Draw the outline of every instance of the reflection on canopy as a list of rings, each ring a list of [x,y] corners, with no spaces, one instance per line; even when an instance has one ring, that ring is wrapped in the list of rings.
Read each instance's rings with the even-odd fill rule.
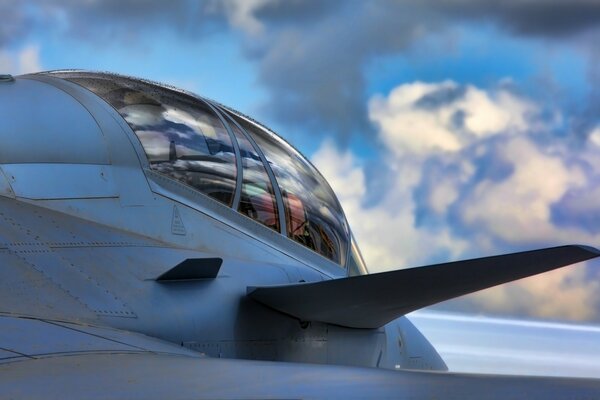
[[[152,169],[193,187],[205,194],[231,207],[237,207],[237,211],[261,224],[286,235],[296,242],[347,268],[349,275],[366,274],[367,270],[349,229],[341,207],[334,193],[320,173],[296,150],[276,135],[259,125],[229,110],[216,111],[203,99],[156,84],[116,75],[70,71],[53,73],[53,75],[75,82],[97,94],[116,109],[128,123],[141,142]],[[243,170],[237,171],[236,156]],[[233,204],[239,189],[239,203]],[[282,219],[278,210],[284,210],[285,214]],[[236,180],[237,174],[241,174],[241,181]]]
[[[236,169],[235,154],[230,136],[216,114],[203,101],[172,90],[147,83],[123,77],[70,73],[68,79],[84,86],[100,96],[117,110],[129,124],[140,140],[153,169],[191,186],[219,201],[231,207],[236,186]]]
[[[239,146],[243,169],[243,178],[240,201],[238,208],[239,212],[277,231],[281,231],[277,209],[277,201],[267,172],[260,157],[244,134],[235,123],[231,123],[230,126]]]
[[[232,114],[238,123],[249,133],[259,146],[265,155],[281,189],[286,215],[287,235],[297,242],[340,264],[345,265],[348,248],[349,232],[342,209],[332,190],[316,169],[299,153],[287,143],[269,132],[246,120]]]

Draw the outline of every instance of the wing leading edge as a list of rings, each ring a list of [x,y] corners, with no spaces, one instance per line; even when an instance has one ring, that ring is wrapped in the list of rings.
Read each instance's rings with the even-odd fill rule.
[[[354,328],[377,328],[409,312],[446,300],[504,283],[527,277],[600,256],[600,251],[592,247],[576,245],[563,246],[461,261],[318,282],[264,287],[248,287],[248,294],[251,298],[272,308],[295,317],[303,321],[319,321]]]

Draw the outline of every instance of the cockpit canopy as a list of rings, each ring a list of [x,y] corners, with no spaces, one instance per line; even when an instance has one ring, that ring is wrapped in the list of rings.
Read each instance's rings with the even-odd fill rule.
[[[306,247],[348,269],[350,275],[366,273],[366,268],[351,234],[341,206],[330,186],[312,164],[290,145],[271,131],[247,117],[223,106],[191,94],[151,82],[110,74],[73,71],[59,71],[51,74],[81,85],[105,100],[125,119],[142,144],[151,169],[194,188],[198,191]]]

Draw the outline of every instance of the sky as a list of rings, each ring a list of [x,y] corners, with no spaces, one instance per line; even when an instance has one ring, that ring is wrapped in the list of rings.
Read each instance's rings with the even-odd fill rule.
[[[427,310],[412,313],[407,316],[433,345],[443,359],[450,371],[471,373],[576,377],[600,378],[600,365],[597,360],[600,355],[600,327],[588,324],[580,324],[572,322],[558,322],[466,315],[454,312],[444,312]]]
[[[477,0],[370,1],[226,0],[218,1],[50,0],[35,2],[0,0],[0,73],[19,74],[44,70],[71,68],[116,72],[168,83],[219,101],[257,119],[290,141],[318,167],[338,194],[368,266],[372,272],[572,243],[600,245],[600,0],[507,0],[500,2]],[[443,303],[436,308],[480,314],[600,324],[600,262],[587,262]]]

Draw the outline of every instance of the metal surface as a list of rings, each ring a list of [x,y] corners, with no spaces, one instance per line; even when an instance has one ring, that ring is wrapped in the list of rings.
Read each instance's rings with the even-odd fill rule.
[[[226,226],[236,231],[236,236],[244,238],[248,241],[236,243],[235,251],[240,251],[247,246],[259,245],[263,251],[269,248],[283,256],[283,258],[277,257],[277,262],[296,262],[307,267],[306,273],[295,281],[303,279],[307,281],[320,280],[320,276],[337,277],[345,276],[345,271],[338,265],[301,245],[288,239],[283,235],[258,223],[230,208],[191,189],[186,185],[163,176],[153,171],[146,171],[150,186],[154,192],[180,203],[200,212],[211,219],[220,222],[216,226],[220,229]],[[210,248],[214,248],[228,243],[220,239],[217,230],[204,240],[218,239]],[[192,224],[187,224],[188,228],[198,231],[199,224],[207,222],[200,222],[198,213],[187,213],[194,215],[190,218],[196,222]],[[246,252],[245,257],[252,257],[254,253]],[[224,247],[222,251],[231,251]],[[198,233],[194,236],[198,237]]]
[[[112,398],[135,399],[366,399],[417,399],[476,400],[544,399],[563,400],[582,399],[595,400],[600,390],[600,381],[581,379],[521,377],[432,373],[412,371],[384,371],[375,369],[233,360],[201,359],[168,355],[143,354],[85,354],[68,357],[53,357],[0,365],[0,375],[5,382],[11,382],[3,390],[3,396],[10,398],[49,399],[79,398],[96,399]],[[30,380],[35,375],[35,384]],[[578,395],[573,396],[575,387]]]
[[[15,197],[14,192],[2,168],[0,166],[0,196],[4,196],[6,197],[13,198]]]
[[[564,246],[551,248],[407,269],[319,282],[267,287],[248,288],[248,293],[250,297],[272,308],[305,321],[319,321],[354,328],[375,328],[380,327],[401,316],[418,309],[446,300],[487,288],[600,256],[600,250],[583,246]],[[306,300],[299,302],[300,297]]]
[[[152,171],[139,140],[121,116],[98,96],[78,85],[51,75],[27,75],[0,87],[0,247],[0,393],[7,398],[445,398],[594,398],[600,381],[462,375],[442,373],[447,367],[426,338],[403,316],[377,329],[354,329],[315,321],[307,322],[265,306],[247,296],[247,287],[279,286],[306,282],[320,293],[300,291],[287,299],[308,308],[362,322],[366,319],[399,314],[396,303],[392,308],[382,302],[385,296],[395,299],[409,295],[413,307],[440,300],[501,281],[496,274],[460,268],[449,268],[438,274],[435,267],[426,268],[419,285],[406,289],[384,274],[337,280],[347,274],[344,269],[307,248],[176,181]],[[588,250],[580,250],[582,257],[541,257],[535,270],[519,272],[525,275],[591,256]],[[421,272],[407,271],[394,276],[413,283]],[[197,259],[221,259],[223,264],[197,265]],[[161,284],[156,277],[172,275],[179,281]],[[366,307],[357,303],[375,295],[379,299]],[[416,287],[429,299],[415,301]],[[434,370],[438,373],[389,370]],[[284,215],[279,193],[280,218]]]
[[[87,90],[71,82],[45,75],[28,75],[18,80],[39,82],[59,89],[73,98],[91,114],[101,130],[114,172],[113,177],[119,192],[119,203],[124,207],[135,207],[152,205],[152,195],[142,168],[147,168],[149,165],[143,149],[139,141],[129,126],[112,107]],[[62,124],[57,120],[55,130],[59,132]],[[67,151],[76,152],[80,150],[73,148]],[[55,121],[48,121],[46,125],[50,125]],[[93,215],[87,215],[88,218],[94,219]],[[103,217],[98,215],[94,218]],[[43,95],[35,93],[33,95]]]
[[[198,353],[173,344],[135,333],[103,327],[28,317],[9,316],[0,314],[0,340],[4,353],[0,354],[0,358],[5,358],[4,362],[13,361],[17,358],[36,359],[53,356],[72,355],[78,353],[96,353],[105,352],[112,353],[135,352],[143,352],[162,353],[200,357]]]
[[[2,362],[4,360],[23,357],[24,356],[20,354],[15,352],[3,349],[0,349],[0,362]]]
[[[112,167],[104,165],[80,164],[30,163],[24,164],[3,164],[2,168],[5,174],[9,176],[12,189],[16,196],[31,199],[56,199],[118,197],[118,191],[115,185],[112,172]]]
[[[230,235],[221,236],[215,232],[209,237],[215,241],[208,244],[203,244],[202,227],[206,222],[197,220],[202,217],[195,212],[191,213],[194,222],[191,226],[194,231],[184,237],[164,236],[165,229],[156,223],[148,224],[148,214],[152,215],[153,220],[160,220],[158,210],[166,204],[170,205],[168,221],[170,227],[172,216],[172,202],[162,200],[157,194],[171,200],[184,204],[221,222],[220,227],[226,224],[234,231],[243,233],[242,237],[250,242],[248,244],[239,242],[235,252],[244,257],[253,257],[258,246],[269,245],[274,251],[259,251],[260,256],[275,262],[296,262],[317,271],[304,273],[297,279],[313,280],[323,274],[327,276],[344,276],[345,272],[338,265],[306,248],[279,235],[257,223],[249,220],[235,211],[180,183],[150,171],[148,161],[140,142],[129,126],[112,107],[89,91],[74,83],[57,78],[51,75],[27,75],[25,79],[37,81],[60,88],[78,101],[90,112],[101,127],[108,147],[113,168],[113,177],[119,193],[119,202],[123,207],[114,207],[112,203],[105,208],[99,202],[48,202],[44,206],[77,215],[90,220],[109,225],[116,225],[123,229],[164,240],[178,246],[197,248],[213,247],[218,251],[227,251],[226,246],[220,247],[232,240]],[[186,212],[181,208],[182,215]]]
[[[30,357],[44,356],[45,355],[83,352],[120,351],[135,351],[140,349],[112,340],[108,340],[96,335],[82,334],[81,332],[36,319],[0,316],[0,342],[5,349]]]
[[[17,79],[9,85],[2,85],[0,92],[0,139],[2,143],[0,150],[0,159],[2,164],[17,163],[48,163],[109,164],[109,159],[103,133],[91,114],[75,99],[58,88],[37,81]]]
[[[203,279],[213,279],[217,277],[219,271],[223,261],[221,258],[197,258],[195,259],[187,259],[177,265],[159,276],[156,280],[161,282],[184,281]]]

